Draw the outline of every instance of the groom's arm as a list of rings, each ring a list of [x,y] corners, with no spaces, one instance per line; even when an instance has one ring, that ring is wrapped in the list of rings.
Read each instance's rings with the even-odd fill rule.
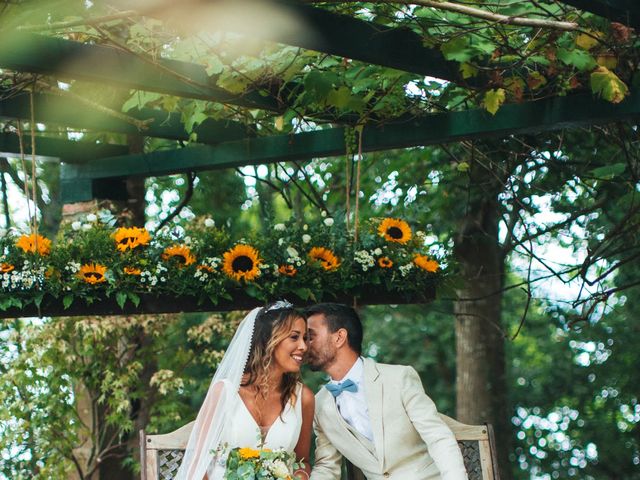
[[[402,384],[402,396],[405,409],[415,428],[426,444],[429,452],[440,472],[442,480],[467,480],[468,478],[460,449],[453,433],[438,414],[435,404],[425,392],[417,372],[411,366],[404,369]]]
[[[310,478],[310,480],[339,480],[341,476],[342,454],[333,446],[324,433],[316,416],[314,420],[314,430],[316,437],[315,459]]]

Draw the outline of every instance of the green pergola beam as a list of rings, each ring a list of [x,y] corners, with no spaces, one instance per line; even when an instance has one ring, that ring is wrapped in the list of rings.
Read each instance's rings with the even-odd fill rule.
[[[279,108],[276,100],[272,97],[262,95],[254,90],[238,96],[215,86],[215,80],[207,74],[204,66],[196,64],[166,59],[158,59],[159,66],[144,58],[112,47],[82,43],[56,38],[17,32],[5,32],[0,38],[0,68],[37,73],[108,84],[122,87],[163,93],[183,97],[200,99],[248,107],[275,110]]]
[[[113,158],[117,158],[128,153],[128,147],[119,145],[91,143],[89,142],[67,140],[47,137],[37,136],[35,141],[36,153],[37,157],[50,157],[56,159],[63,159],[68,163],[85,162],[89,159],[98,159],[106,157]],[[20,155],[20,142],[17,134],[9,133],[0,133],[0,157],[4,154]],[[24,153],[27,159],[31,159],[31,135],[23,134],[23,145]]]
[[[627,25],[636,28],[640,28],[640,2],[637,0],[560,0],[566,4],[571,5],[581,10],[590,12],[595,14]]]
[[[589,94],[560,97],[524,104],[505,105],[493,116],[483,109],[431,115],[401,124],[392,124],[377,128],[366,126],[363,135],[363,151],[372,151],[437,144],[489,136],[497,137],[521,133],[528,133],[598,123],[604,123],[625,118],[640,118],[640,90],[636,90],[629,98],[617,105],[594,98]],[[131,176],[158,176],[189,171],[218,169],[260,164],[335,156],[345,154],[345,128],[333,128],[324,130],[296,134],[254,138],[224,143],[214,146],[197,146],[176,150],[155,151],[151,153],[100,159],[80,165],[63,165],[61,173],[63,184],[71,184],[80,180],[86,185],[97,180]],[[81,192],[75,191],[72,201],[89,200],[93,194],[91,190]]]
[[[176,140],[188,140],[189,136],[185,130],[178,113],[171,113],[154,109],[135,109],[124,114],[134,119],[148,121],[146,128],[139,130],[133,123],[93,108],[73,97],[53,94],[34,93],[34,119],[40,123],[54,123],[67,127],[100,132],[112,132],[128,134],[135,134],[152,137]],[[209,118],[194,129],[199,143],[213,144],[247,137],[247,129],[243,124],[229,121],[219,121]],[[28,91],[20,93],[0,100],[0,118],[17,119],[30,119],[30,100]]]

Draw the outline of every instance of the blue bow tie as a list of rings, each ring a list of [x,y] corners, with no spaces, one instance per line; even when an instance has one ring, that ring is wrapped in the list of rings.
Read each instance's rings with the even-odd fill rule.
[[[344,391],[357,392],[358,388],[355,382],[350,379],[348,379],[343,382],[337,384],[333,383],[329,383],[324,385],[327,390],[332,394],[334,398],[340,395]]]

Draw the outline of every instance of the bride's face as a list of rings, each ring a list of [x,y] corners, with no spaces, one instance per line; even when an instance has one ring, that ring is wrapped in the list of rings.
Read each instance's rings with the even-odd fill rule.
[[[286,338],[275,347],[273,355],[275,366],[282,370],[284,373],[295,372],[299,371],[303,362],[305,352],[307,351],[306,336],[306,324],[305,320],[301,318],[297,318],[293,323],[291,330]]]

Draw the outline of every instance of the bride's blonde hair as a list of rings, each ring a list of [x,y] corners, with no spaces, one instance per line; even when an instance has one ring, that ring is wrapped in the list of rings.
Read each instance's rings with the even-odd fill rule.
[[[304,318],[301,313],[291,306],[280,308],[267,306],[262,309],[256,317],[254,331],[249,356],[245,370],[245,380],[241,385],[246,386],[253,385],[256,389],[256,394],[266,397],[269,392],[269,371],[273,361],[275,348],[288,337],[294,325],[295,319]],[[300,372],[288,372],[283,375],[281,383],[281,404],[283,411],[288,401],[295,404],[295,388],[300,379]]]

